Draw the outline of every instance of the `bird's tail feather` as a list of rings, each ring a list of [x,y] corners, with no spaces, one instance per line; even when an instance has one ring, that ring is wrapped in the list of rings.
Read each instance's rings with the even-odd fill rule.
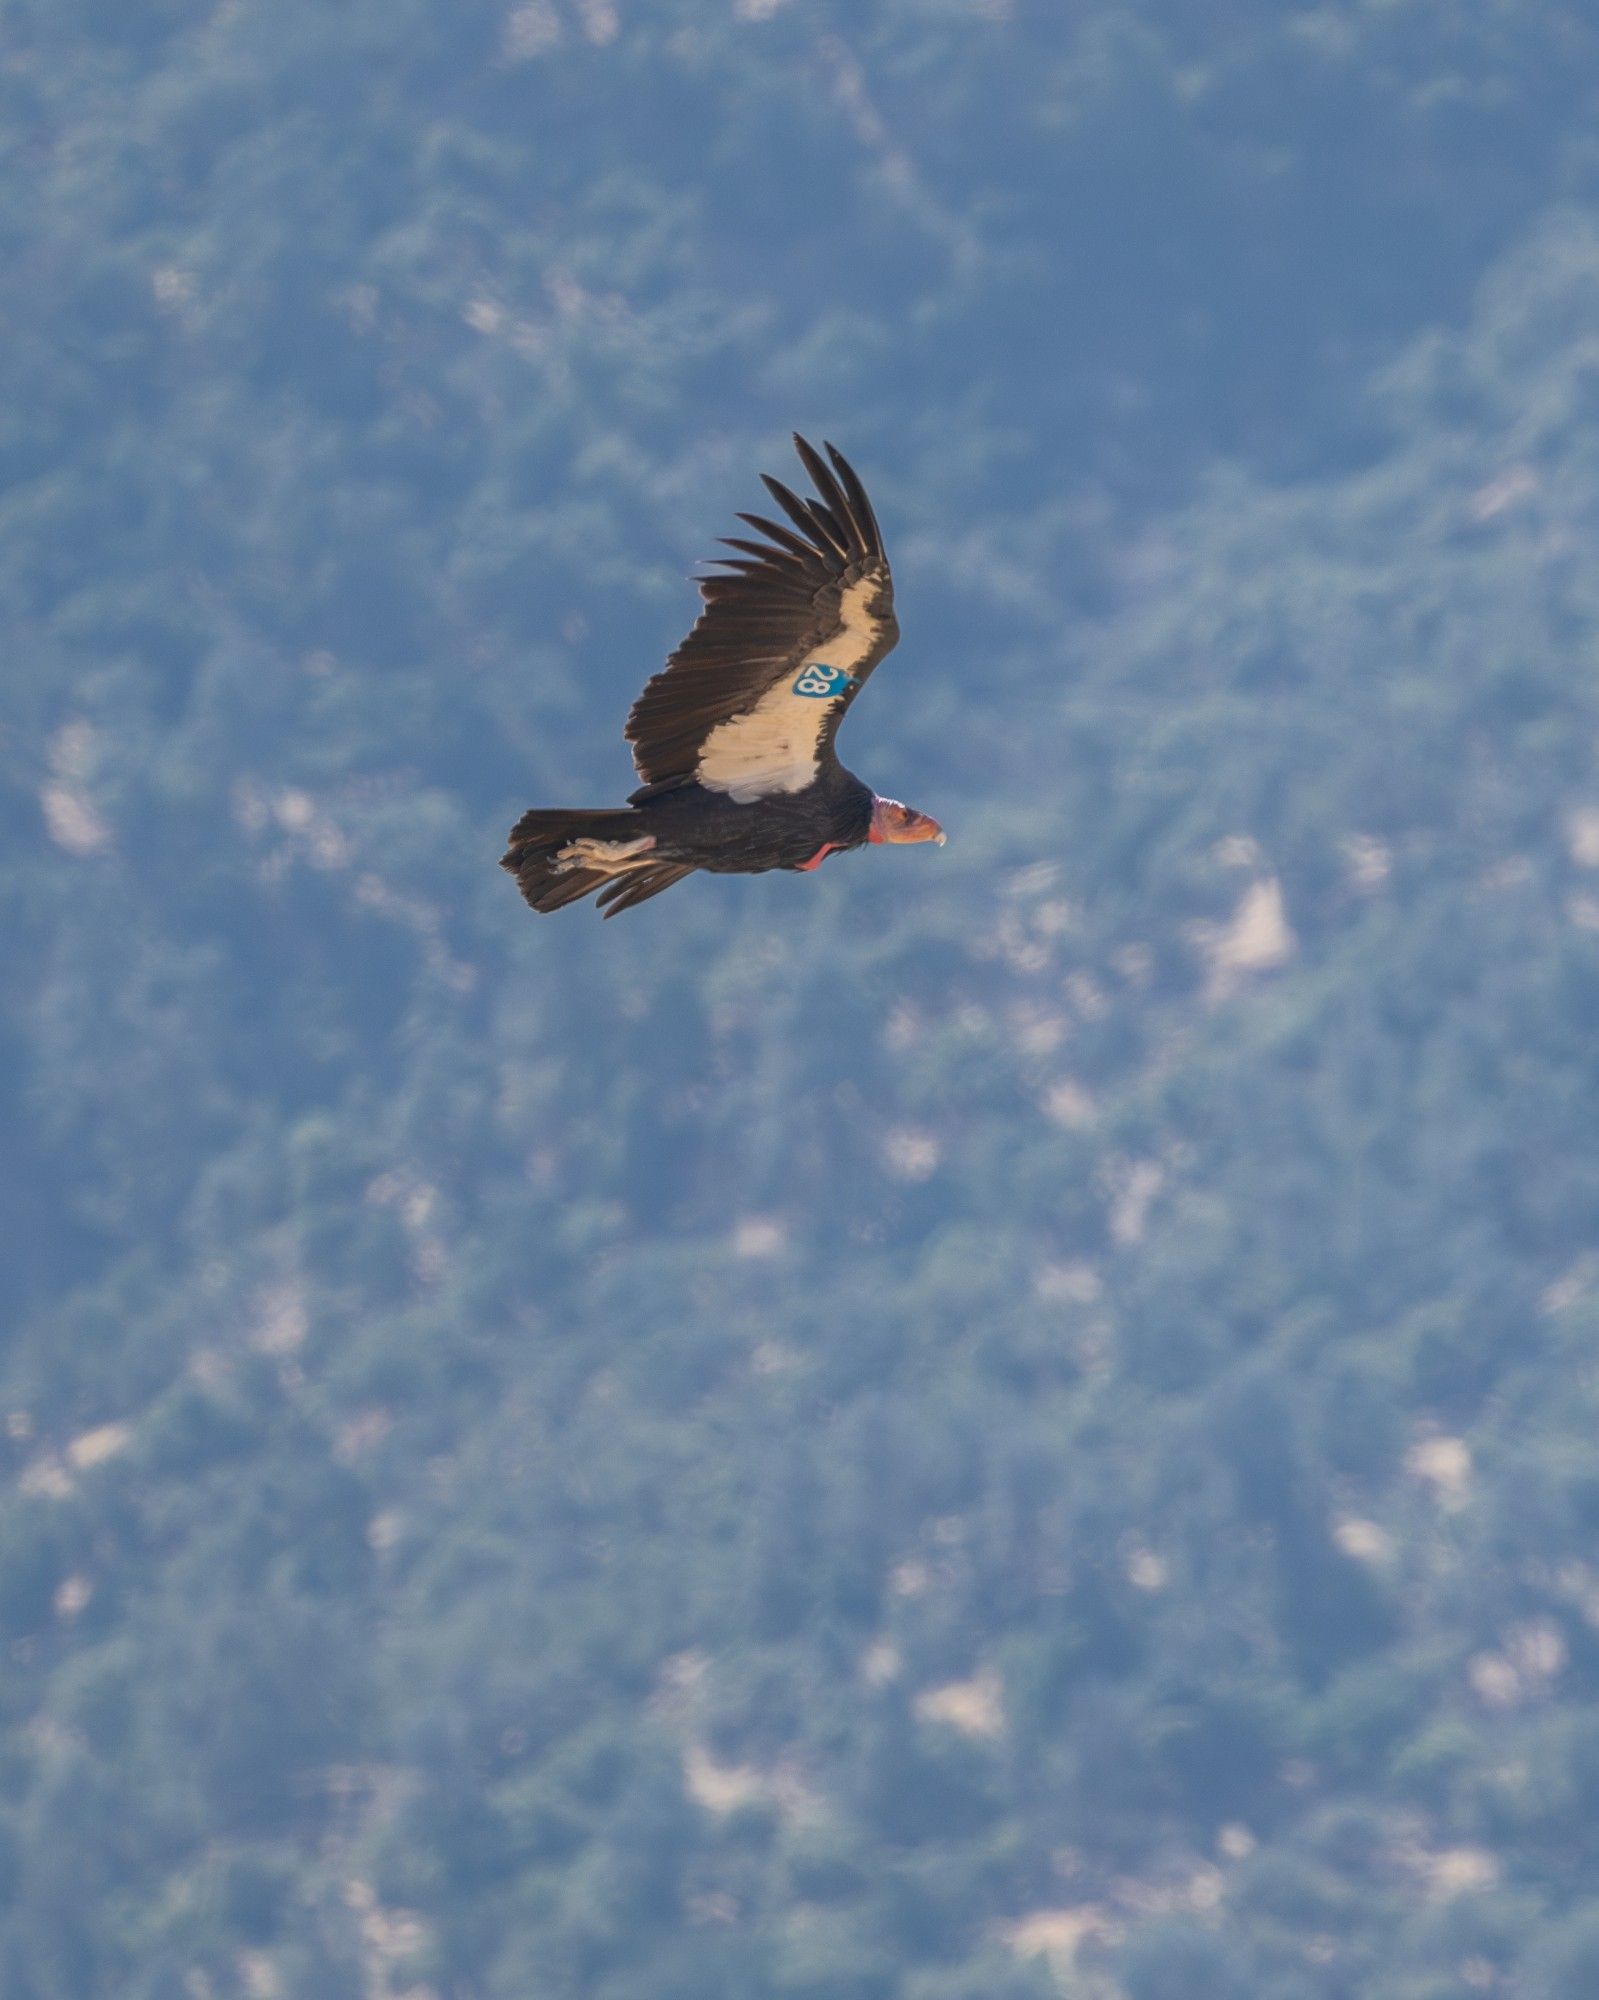
[[[659,893],[693,871],[689,866],[649,858],[654,845],[635,809],[532,809],[513,827],[501,865],[515,876],[525,900],[537,911],[552,912],[603,888],[599,903],[608,918]]]
[[[693,866],[663,862],[612,880],[599,896],[597,904],[607,919],[641,903],[669,888],[693,872]]]

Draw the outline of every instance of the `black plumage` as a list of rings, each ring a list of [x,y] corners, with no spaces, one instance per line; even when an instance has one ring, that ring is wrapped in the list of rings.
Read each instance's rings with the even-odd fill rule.
[[[879,796],[843,767],[833,747],[839,724],[867,678],[897,642],[892,580],[875,515],[857,473],[830,444],[825,459],[798,435],[794,443],[817,496],[803,499],[774,478],[762,478],[789,525],[750,513],[738,517],[764,539],[724,538],[733,553],[699,583],[705,606],[690,633],[636,700],[625,729],[642,783],[621,810],[534,809],[518,822],[503,860],[533,909],[551,911],[594,892],[607,917],[650,898],[695,871],[746,873],[815,867],[825,855],[875,841],[943,840],[935,821]]]

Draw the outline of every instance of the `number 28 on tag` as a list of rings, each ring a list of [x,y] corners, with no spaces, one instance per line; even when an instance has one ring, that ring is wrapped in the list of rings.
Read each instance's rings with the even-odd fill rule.
[[[812,698],[825,698],[839,692],[849,681],[850,677],[845,669],[817,661],[808,662],[792,686],[792,690],[796,695]]]

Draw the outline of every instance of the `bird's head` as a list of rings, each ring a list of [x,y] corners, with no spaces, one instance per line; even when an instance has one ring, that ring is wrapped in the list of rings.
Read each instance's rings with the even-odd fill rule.
[[[939,823],[927,815],[889,798],[874,795],[868,839],[872,844],[907,844],[929,842],[944,844],[946,837]]]

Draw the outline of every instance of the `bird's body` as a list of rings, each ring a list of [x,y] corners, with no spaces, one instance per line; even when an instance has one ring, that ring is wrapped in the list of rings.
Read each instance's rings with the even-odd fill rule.
[[[623,809],[534,809],[517,822],[504,861],[532,908],[548,912],[596,891],[607,916],[654,896],[692,872],[737,873],[813,869],[829,854],[873,842],[900,844],[944,838],[935,821],[878,795],[841,765],[833,746],[839,724],[862,683],[897,641],[891,576],[871,506],[852,467],[829,445],[830,466],[801,438],[796,447],[821,496],[805,502],[774,480],[764,482],[794,526],[742,515],[766,540],[729,542],[740,554],[721,560],[727,572],[701,580],[706,607],[694,629],[636,701],[626,729],[642,784]]]

